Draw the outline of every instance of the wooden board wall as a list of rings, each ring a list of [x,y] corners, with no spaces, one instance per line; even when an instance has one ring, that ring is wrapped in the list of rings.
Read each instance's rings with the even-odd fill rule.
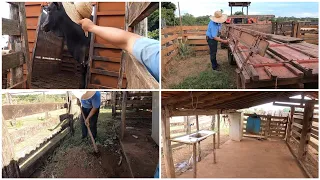
[[[118,77],[119,77],[120,62],[122,50],[112,45],[98,36],[94,36],[93,46],[92,53],[92,60],[90,60],[90,66],[89,79],[87,84],[87,88],[117,88]],[[125,29],[125,2],[96,2],[96,25],[102,26],[115,27],[121,29]],[[125,75],[121,86],[125,89],[126,81]]]

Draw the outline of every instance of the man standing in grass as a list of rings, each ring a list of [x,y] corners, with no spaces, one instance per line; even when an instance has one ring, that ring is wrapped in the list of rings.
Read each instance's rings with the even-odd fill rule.
[[[210,52],[210,58],[212,65],[212,69],[215,70],[219,71],[218,68],[219,65],[218,64],[216,58],[217,51],[218,45],[218,41],[222,43],[226,43],[227,45],[228,41],[226,40],[224,40],[219,37],[219,32],[221,29],[221,24],[227,20],[227,15],[224,14],[223,15],[221,11],[216,11],[214,14],[214,16],[210,16],[210,20],[211,20],[208,25],[208,28],[206,32],[206,38],[209,46]]]
[[[94,139],[96,139],[97,135],[97,121],[98,119],[101,102],[101,93],[98,91],[74,91],[73,94],[77,97],[79,101],[78,105],[79,105],[85,117],[85,119],[84,120],[82,113],[80,116],[80,120],[82,131],[82,139],[86,138],[88,133],[87,125],[90,129],[92,133]]]

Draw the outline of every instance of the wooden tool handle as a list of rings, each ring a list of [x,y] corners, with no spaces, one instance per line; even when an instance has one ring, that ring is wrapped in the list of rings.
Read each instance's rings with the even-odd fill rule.
[[[94,139],[91,131],[89,126],[86,125],[90,136],[91,140],[92,141],[95,152],[98,153],[98,149]],[[81,113],[85,122],[86,119],[81,107],[80,106]]]

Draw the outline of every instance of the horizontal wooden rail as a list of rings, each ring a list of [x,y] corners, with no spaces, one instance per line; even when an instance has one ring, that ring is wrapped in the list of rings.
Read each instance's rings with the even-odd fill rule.
[[[24,57],[22,52],[20,50],[19,52],[15,52],[3,55],[2,56],[2,71],[3,71],[7,70],[11,68],[15,68],[20,66],[24,64]]]
[[[65,108],[68,106],[64,105],[67,103],[38,103],[36,104],[29,104],[9,105],[3,105],[2,108],[2,112],[4,120],[8,120],[10,119],[22,117],[35,114],[51,111]]]
[[[2,35],[15,35],[19,36],[21,35],[19,26],[19,22],[18,20],[14,20],[10,19],[2,18]]]

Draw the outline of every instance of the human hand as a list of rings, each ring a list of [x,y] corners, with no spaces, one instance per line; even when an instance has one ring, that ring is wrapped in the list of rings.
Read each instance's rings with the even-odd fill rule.
[[[223,40],[222,43],[227,44],[229,43],[228,40]]]
[[[85,125],[89,127],[90,123],[89,124],[89,120],[88,117],[85,121]]]
[[[89,32],[87,31],[91,32],[92,29],[95,25],[90,19],[86,18],[83,19],[78,22],[79,26],[80,24],[82,28],[85,32]]]

